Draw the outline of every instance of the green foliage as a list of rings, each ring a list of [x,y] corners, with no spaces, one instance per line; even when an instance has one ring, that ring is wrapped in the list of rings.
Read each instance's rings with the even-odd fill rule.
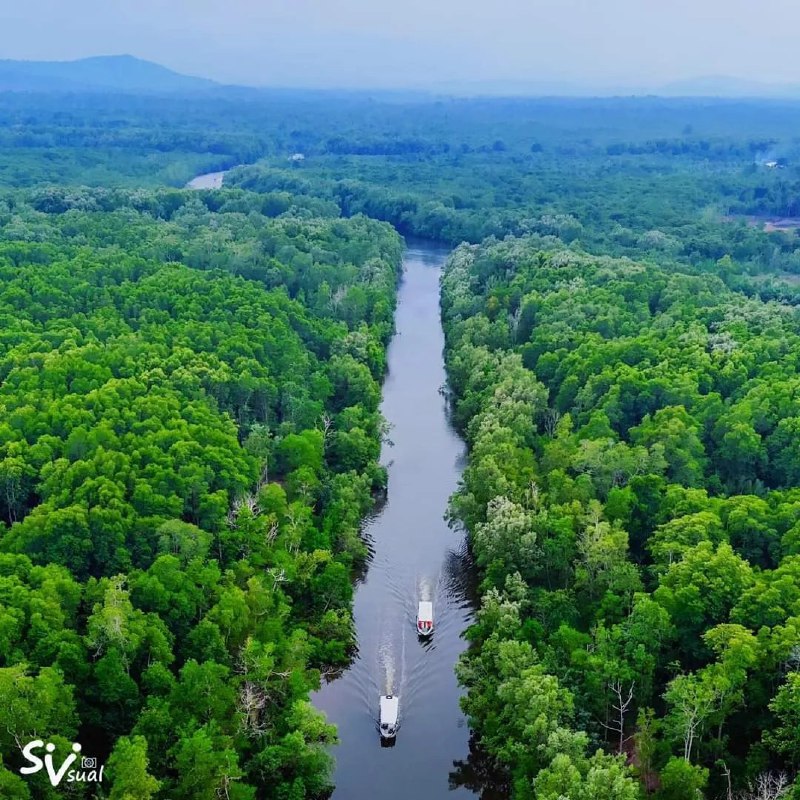
[[[148,773],[147,744],[146,740],[141,736],[129,738],[124,736],[118,739],[107,765],[110,778],[112,782],[112,790],[109,796],[109,800],[152,800],[161,785]]]
[[[796,657],[798,636],[796,521],[800,510],[793,472],[796,453],[790,431],[800,411],[791,388],[796,385],[800,329],[796,315],[775,304],[746,298],[712,275],[700,279],[694,269],[584,255],[534,237],[459,248],[451,256],[441,283],[447,360],[457,419],[470,444],[470,459],[450,513],[466,525],[482,582],[483,604],[458,672],[469,692],[462,703],[487,750],[510,775],[516,797],[583,796],[590,779],[580,760],[597,744],[635,766],[643,790],[665,798],[696,798],[709,786],[709,796],[726,785],[756,786],[796,767],[794,673],[783,676]],[[637,796],[639,789],[625,770],[601,780],[605,796]]]
[[[50,799],[47,780],[17,781],[22,745],[37,736],[64,744],[70,738],[107,762],[110,800],[318,798],[329,789],[332,730],[306,702],[324,667],[346,663],[352,649],[351,568],[365,553],[357,531],[382,481],[377,462],[384,426],[376,405],[391,325],[401,241],[388,226],[361,218],[310,217],[290,203],[279,221],[261,215],[262,199],[235,193],[202,201],[192,192],[52,189],[16,196],[14,218],[0,217],[0,648],[0,741],[5,760],[0,776],[3,797]]]
[[[794,767],[800,762],[800,673],[792,672],[787,677],[786,683],[782,685],[773,699],[770,703],[770,709],[776,716],[779,722],[774,731],[765,731],[764,738],[767,744],[788,759]]]
[[[683,759],[671,758],[661,772],[661,788],[657,796],[661,800],[693,800],[702,796],[702,792],[708,782],[708,770],[689,763]]]
[[[693,798],[758,784],[767,769],[797,769],[796,659],[800,632],[800,496],[797,290],[781,280],[800,271],[796,236],[762,229],[770,215],[798,216],[797,109],[790,105],[652,100],[476,100],[222,93],[214,99],[25,95],[0,96],[0,187],[0,260],[0,690],[1,796],[27,800],[53,797],[46,781],[19,781],[19,738],[76,736],[108,761],[111,798],[318,798],[328,792],[331,729],[306,702],[323,665],[345,663],[352,644],[350,568],[367,554],[358,525],[387,476],[376,464],[385,430],[378,408],[402,242],[391,229],[450,242],[486,242],[456,250],[441,283],[455,421],[468,440],[472,457],[450,511],[469,531],[484,600],[459,670],[470,720],[520,798]],[[257,161],[229,172],[222,191],[178,191],[192,174]],[[758,164],[776,149],[781,170]]]

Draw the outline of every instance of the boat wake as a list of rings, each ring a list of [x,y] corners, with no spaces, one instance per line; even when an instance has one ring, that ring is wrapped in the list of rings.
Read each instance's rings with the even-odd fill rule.
[[[394,691],[394,686],[396,666],[391,638],[385,634],[378,649],[378,669],[379,673],[382,677],[382,694],[392,694]]]
[[[424,601],[432,601],[434,592],[434,583],[429,576],[424,576],[419,579],[418,586],[418,590],[419,600]]]

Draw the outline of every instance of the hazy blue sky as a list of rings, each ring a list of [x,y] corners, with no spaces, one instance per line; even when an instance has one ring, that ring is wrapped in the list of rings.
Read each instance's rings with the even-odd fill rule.
[[[763,81],[800,82],[800,60],[797,56],[797,32],[800,27],[800,4],[795,0],[563,0],[239,0],[0,0],[0,58],[67,59],[99,54],[130,53],[177,69],[225,81],[263,85],[418,86],[433,83],[506,80],[578,82],[587,85],[651,85],[699,75],[730,75]]]

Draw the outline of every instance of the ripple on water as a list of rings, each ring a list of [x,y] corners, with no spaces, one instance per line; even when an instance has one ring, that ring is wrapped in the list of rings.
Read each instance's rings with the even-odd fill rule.
[[[446,380],[442,355],[444,342],[439,318],[438,281],[446,250],[416,246],[407,250],[396,315],[397,334],[388,349],[388,374],[384,385],[382,410],[392,427],[392,445],[383,447],[382,461],[388,467],[388,493],[363,528],[369,556],[367,568],[357,579],[353,614],[358,638],[358,655],[340,677],[322,687],[313,700],[338,727],[340,743],[333,751],[336,759],[334,800],[408,800],[435,800],[473,796],[481,789],[475,786],[469,731],[458,703],[462,693],[453,668],[465,645],[462,633],[473,619],[475,591],[472,566],[463,532],[450,529],[444,519],[449,497],[456,489],[464,463],[465,446],[449,423],[446,401],[440,391]],[[382,749],[375,727],[380,693],[399,694],[401,725],[394,748]],[[417,606],[420,599],[433,601],[435,632],[430,639],[419,639],[415,629]],[[464,780],[454,770],[454,763],[464,764]]]

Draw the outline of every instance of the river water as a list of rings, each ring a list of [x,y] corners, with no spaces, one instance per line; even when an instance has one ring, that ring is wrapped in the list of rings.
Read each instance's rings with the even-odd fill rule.
[[[450,530],[444,519],[449,497],[457,488],[465,457],[465,445],[450,423],[445,393],[444,340],[439,311],[439,278],[449,250],[429,243],[411,242],[405,254],[395,319],[396,333],[388,349],[388,374],[383,386],[382,412],[390,424],[389,443],[382,448],[382,461],[388,468],[388,497],[366,522],[363,533],[370,551],[367,568],[357,583],[353,610],[359,648],[350,666],[313,695],[313,702],[337,726],[340,743],[335,749],[334,800],[459,800],[479,794],[485,800],[498,800],[508,795],[495,789],[494,776],[470,741],[470,732],[458,702],[462,694],[453,669],[466,644],[461,635],[473,619],[475,606],[474,575],[464,534]],[[382,747],[377,727],[379,695],[390,693],[400,696],[400,728],[393,747]],[[435,632],[430,641],[419,641],[414,627],[418,600],[433,601]],[[221,189],[225,171],[199,175],[186,186],[192,189]]]
[[[217,189],[222,188],[224,177],[227,171],[220,171],[218,172],[206,173],[197,176],[187,183],[185,188],[197,190],[204,189]]]
[[[460,691],[453,668],[466,643],[460,636],[474,616],[470,566],[464,534],[451,530],[443,518],[450,494],[456,489],[465,457],[464,443],[450,425],[445,395],[444,343],[439,312],[439,278],[447,250],[412,243],[405,255],[396,316],[396,334],[388,348],[388,375],[383,387],[382,412],[391,425],[389,436],[392,444],[383,446],[382,461],[388,468],[388,497],[365,526],[364,535],[372,552],[368,568],[356,587],[354,614],[359,651],[350,667],[315,694],[313,701],[338,728],[340,743],[335,749],[334,800],[440,800],[475,796],[462,785],[469,751],[469,729],[459,706]],[[394,747],[382,747],[377,728],[378,697],[390,692],[400,696],[400,726]],[[419,641],[414,627],[418,600],[433,600],[435,631],[431,641]]]

